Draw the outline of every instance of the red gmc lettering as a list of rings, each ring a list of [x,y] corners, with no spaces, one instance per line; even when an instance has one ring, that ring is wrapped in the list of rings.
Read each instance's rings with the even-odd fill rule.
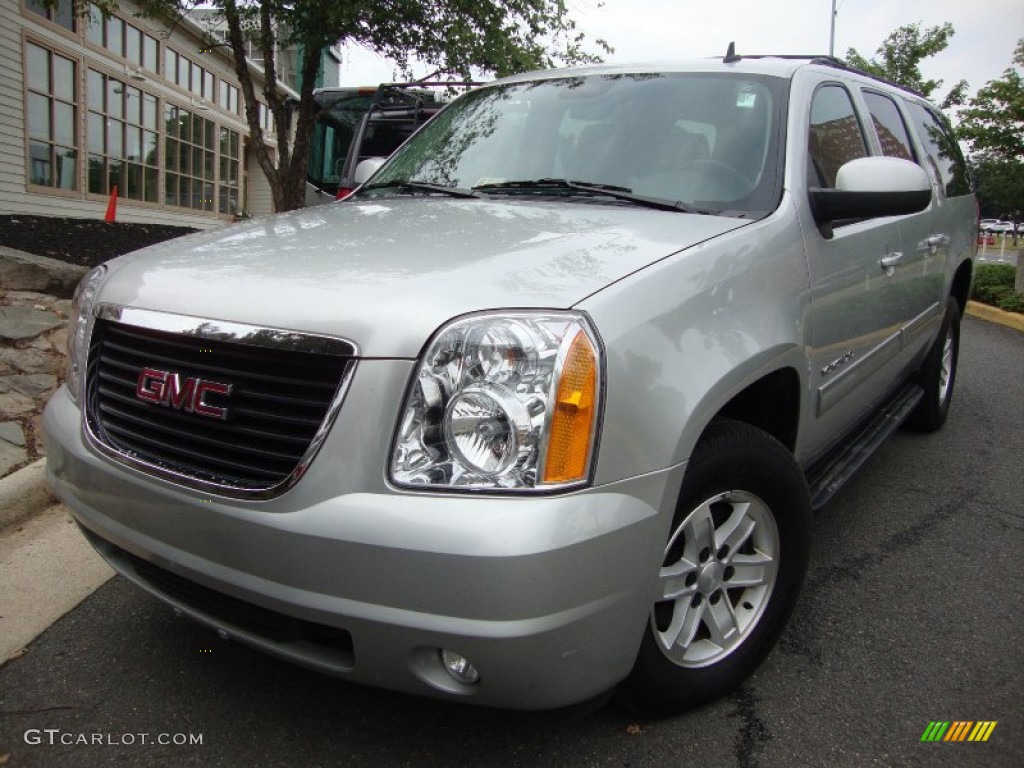
[[[163,385],[168,373],[149,368],[143,368],[138,377],[136,391],[136,396],[141,399],[160,404],[163,396]]]
[[[192,408],[197,414],[222,420],[226,419],[227,412],[225,408],[210,405],[204,401],[205,394],[210,393],[224,395],[231,395],[232,385],[225,384],[203,380],[193,380],[188,381],[198,381],[192,403]]]
[[[169,373],[164,382],[164,389],[161,404],[170,406],[178,410],[193,411],[193,401],[195,393],[197,380],[193,378],[187,378],[182,386],[180,375],[176,373]]]
[[[205,400],[208,394],[227,396],[231,394],[233,385],[205,380],[197,377],[182,378],[180,374],[149,368],[143,368],[137,377],[136,396],[140,399],[159,405],[207,417],[223,420],[227,419],[227,408],[211,405]]]

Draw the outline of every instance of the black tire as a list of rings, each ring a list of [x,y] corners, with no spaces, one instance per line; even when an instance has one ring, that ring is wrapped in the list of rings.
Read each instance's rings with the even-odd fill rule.
[[[741,422],[723,421],[713,423],[697,445],[685,475],[661,569],[660,595],[652,609],[634,669],[616,692],[622,704],[644,716],[661,717],[713,700],[733,689],[757,667],[776,642],[792,610],[807,568],[810,542],[810,501],[805,477],[788,450],[768,434]],[[716,645],[711,628],[729,624],[715,617],[732,615],[734,632],[720,633],[731,638],[729,649]],[[707,532],[718,551],[711,553],[701,540],[701,532]],[[744,538],[726,535],[734,523],[737,530],[748,530]],[[766,583],[759,585],[737,583],[760,578]],[[729,541],[738,544],[734,552],[721,545]],[[677,626],[685,627],[676,637]]]
[[[924,396],[906,422],[907,426],[920,432],[933,432],[942,427],[948,415],[953,395],[960,344],[960,313],[958,303],[951,298],[948,302],[940,332],[915,378],[924,390]]]

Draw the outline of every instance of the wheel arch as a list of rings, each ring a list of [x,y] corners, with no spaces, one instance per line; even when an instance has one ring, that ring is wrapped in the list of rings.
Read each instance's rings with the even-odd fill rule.
[[[969,298],[973,277],[973,260],[967,259],[960,264],[954,276],[951,284],[950,293],[951,297],[957,301],[961,316],[966,312],[966,305]]]
[[[755,367],[749,364],[740,369],[735,369],[707,391],[704,399],[690,414],[690,420],[677,448],[677,455],[684,459],[689,458],[699,442],[713,424],[726,420],[738,422],[760,429],[779,441],[790,453],[794,453],[798,439],[802,402],[801,393],[804,387],[796,360],[789,356],[795,352],[791,350],[785,353],[765,354],[771,363]],[[699,422],[693,417],[703,415]]]
[[[801,403],[801,389],[799,376],[793,367],[785,367],[764,375],[734,396],[717,411],[715,419],[728,419],[748,424],[769,434],[793,453],[796,447]]]

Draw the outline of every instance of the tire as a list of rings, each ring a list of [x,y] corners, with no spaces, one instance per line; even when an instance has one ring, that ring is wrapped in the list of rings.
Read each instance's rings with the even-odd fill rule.
[[[933,432],[942,427],[948,415],[953,395],[959,351],[960,329],[960,313],[958,303],[951,298],[948,302],[939,335],[915,377],[916,382],[924,388],[924,396],[907,419],[906,425],[920,432]]]
[[[805,477],[788,450],[765,432],[739,422],[713,422],[696,447],[685,476],[660,571],[659,597],[654,603],[633,670],[616,692],[621,703],[643,716],[662,717],[718,698],[739,684],[759,665],[779,636],[791,612],[807,569],[810,540],[810,501]]]

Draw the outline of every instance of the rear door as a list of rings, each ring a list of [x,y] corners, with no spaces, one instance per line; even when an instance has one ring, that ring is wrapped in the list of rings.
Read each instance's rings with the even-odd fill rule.
[[[973,249],[974,229],[970,224],[977,215],[976,204],[972,194],[965,164],[957,142],[947,121],[935,108],[908,97],[903,103],[917,144],[916,151],[919,162],[932,179],[933,201],[931,208],[923,214],[908,218],[906,235],[907,251],[914,253],[906,289],[913,311],[913,319],[905,334],[905,343],[910,351],[919,352],[930,343],[941,320],[950,288],[949,281],[955,265],[961,257],[969,256]]]
[[[949,237],[941,226],[940,204],[944,197],[944,188],[934,162],[911,138],[913,131],[913,116],[907,112],[909,105],[900,96],[865,87],[862,95],[869,114],[877,152],[883,155],[917,162],[924,167],[932,181],[932,203],[924,211],[899,218],[900,257],[892,263],[890,280],[899,287],[906,305],[901,342],[901,364],[909,365],[932,336],[941,315],[940,301],[949,260]]]

